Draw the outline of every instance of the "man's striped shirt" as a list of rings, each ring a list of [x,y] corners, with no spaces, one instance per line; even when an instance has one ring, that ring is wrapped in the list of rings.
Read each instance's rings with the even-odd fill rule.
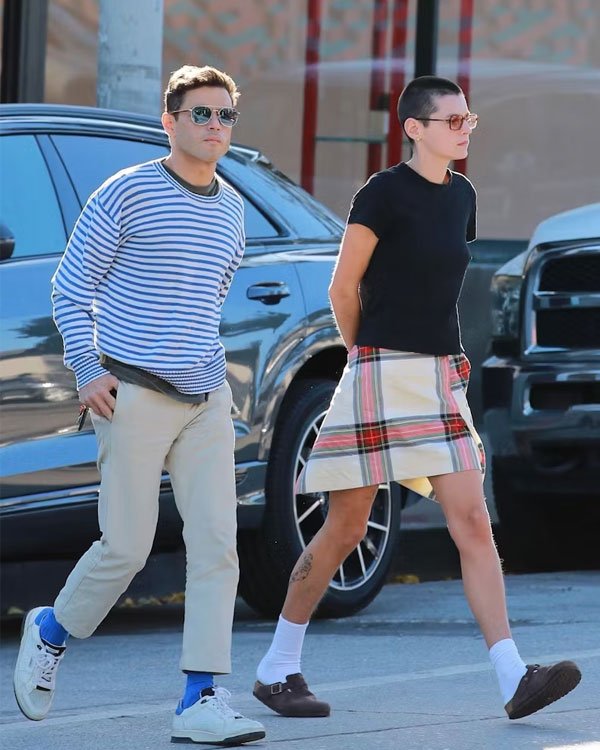
[[[220,312],[235,271],[241,261],[244,249],[243,203],[236,191],[219,177],[219,189],[215,196],[200,196],[186,189],[165,170],[160,161],[153,161],[121,171],[106,181],[90,198],[80,215],[53,280],[54,317],[65,344],[65,364],[76,373],[78,389],[108,372],[99,363],[100,352],[122,362],[137,366],[162,378],[183,393],[192,394],[218,389],[225,380],[225,354],[219,336]]]

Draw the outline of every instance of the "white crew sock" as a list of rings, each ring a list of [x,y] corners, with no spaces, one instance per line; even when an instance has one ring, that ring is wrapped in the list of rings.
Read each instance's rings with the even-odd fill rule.
[[[270,684],[278,682],[285,682],[288,675],[301,672],[301,655],[303,642],[308,623],[298,624],[287,621],[280,615],[272,643],[268,651],[259,664],[257,670],[257,679],[264,684]]]
[[[526,674],[527,668],[520,656],[515,643],[512,639],[508,638],[497,642],[490,648],[489,653],[492,664],[496,672],[502,696],[505,704],[513,697],[521,679]]]

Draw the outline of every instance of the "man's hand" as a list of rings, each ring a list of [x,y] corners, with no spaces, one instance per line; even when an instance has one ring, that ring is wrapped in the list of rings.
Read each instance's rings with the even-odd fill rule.
[[[79,399],[81,403],[90,408],[96,415],[104,417],[109,420],[111,420],[116,404],[116,398],[111,394],[111,390],[117,390],[119,386],[119,380],[108,372],[107,374],[93,380],[79,390]]]

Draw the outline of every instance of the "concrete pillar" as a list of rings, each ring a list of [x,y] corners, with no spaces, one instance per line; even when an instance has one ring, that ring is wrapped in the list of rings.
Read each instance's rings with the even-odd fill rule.
[[[163,0],[100,0],[98,62],[97,103],[99,107],[156,115],[162,111],[162,84]]]

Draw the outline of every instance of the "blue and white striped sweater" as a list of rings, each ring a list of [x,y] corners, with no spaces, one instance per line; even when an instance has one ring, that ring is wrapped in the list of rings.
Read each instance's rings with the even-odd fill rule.
[[[244,249],[243,202],[234,189],[220,179],[218,194],[204,197],[190,192],[169,175],[158,160],[126,169],[107,180],[90,198],[80,216],[53,279],[54,318],[65,343],[65,364],[76,373],[78,389],[107,372],[99,363],[99,352],[139,367],[168,381],[182,393],[193,394],[217,389],[225,381],[225,355],[219,336],[220,312],[235,271],[241,261]]]

